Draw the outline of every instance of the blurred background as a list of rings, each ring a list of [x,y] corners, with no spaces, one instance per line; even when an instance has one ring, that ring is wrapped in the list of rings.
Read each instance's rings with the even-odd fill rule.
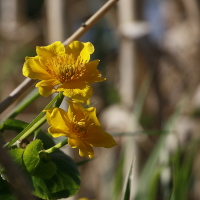
[[[118,146],[111,149],[95,148],[95,159],[80,167],[81,181],[81,188],[77,195],[68,199],[74,200],[83,197],[99,200],[120,200],[124,183],[133,160],[133,173],[131,177],[131,199],[138,200],[200,200],[200,151],[199,147],[200,137],[200,1],[196,0],[121,0],[79,40],[93,43],[95,51],[90,60],[100,59],[99,69],[107,80],[93,85],[94,93],[91,99],[91,104],[97,108],[97,114],[104,130],[112,134],[118,142]],[[108,1],[101,0],[0,0],[0,101],[4,100],[25,78],[22,74],[22,68],[26,56],[36,56],[36,46],[45,46],[57,41],[63,42],[71,35],[102,6]],[[21,113],[17,118],[30,123],[53,97],[39,97],[35,102]],[[19,102],[34,89],[35,83],[11,106],[1,114],[0,120],[4,119]],[[63,150],[77,161],[83,160],[75,149],[71,150],[67,147]],[[10,131],[2,136],[7,140],[17,134]],[[44,125],[42,129],[47,130],[48,125]]]

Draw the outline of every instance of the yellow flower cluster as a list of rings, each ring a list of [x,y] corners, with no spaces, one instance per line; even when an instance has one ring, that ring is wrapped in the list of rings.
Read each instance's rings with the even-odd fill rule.
[[[23,75],[33,79],[42,80],[35,85],[39,88],[39,93],[43,96],[48,96],[52,93],[62,91],[64,95],[72,99],[72,101],[68,100],[69,106],[68,113],[60,108],[51,108],[46,110],[47,120],[50,126],[48,130],[50,134],[54,137],[64,136],[68,137],[69,146],[73,148],[79,148],[79,152],[80,156],[89,156],[91,159],[94,155],[93,147],[100,147],[111,148],[117,144],[111,135],[103,131],[101,126],[96,116],[96,109],[92,107],[85,109],[81,104],[85,102],[92,96],[93,90],[90,84],[96,82],[101,82],[107,79],[101,77],[101,73],[97,70],[97,66],[100,60],[96,60],[89,62],[90,56],[94,51],[94,47],[90,42],[84,43],[77,41],[72,42],[66,49],[61,42],[58,41],[46,47],[36,47],[37,56],[33,57],[27,57],[23,67]]]
[[[96,60],[89,62],[90,58],[90,54],[94,53],[94,47],[90,42],[84,43],[78,41],[72,42],[66,49],[61,42],[58,41],[46,47],[36,47],[37,56],[33,57],[26,57],[23,69],[23,75],[32,79],[37,79],[42,80],[36,84],[36,87],[39,87],[39,91],[41,95],[46,97],[55,92],[62,91],[64,95],[76,101],[83,102],[87,101],[92,95],[92,88],[89,84],[96,82],[101,82],[106,79],[101,77],[101,73],[97,70],[97,66],[100,60]]]
[[[77,199],[80,200],[91,200],[87,198],[79,198],[81,199]],[[95,200],[94,198],[93,200]]]

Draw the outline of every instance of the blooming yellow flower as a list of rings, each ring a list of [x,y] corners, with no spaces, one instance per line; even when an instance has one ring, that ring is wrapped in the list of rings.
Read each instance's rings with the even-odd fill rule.
[[[68,113],[60,108],[51,108],[46,110],[47,120],[50,126],[48,132],[54,137],[64,136],[68,137],[68,143],[71,148],[79,148],[79,155],[83,157],[88,155],[91,159],[94,155],[94,151],[92,147],[100,147],[111,148],[117,144],[111,135],[103,131],[101,126],[96,116],[96,108],[92,107],[86,109],[82,107],[81,103],[75,103],[68,100],[69,106]]]
[[[81,199],[77,199],[80,200],[91,200],[87,198],[79,198]],[[94,199],[93,198],[93,200],[94,200]]]
[[[52,44],[48,46],[44,47],[36,47],[37,56],[33,57],[27,57],[23,67],[23,75],[32,79],[37,79],[42,80],[36,84],[36,87],[39,87],[39,91],[42,96],[48,96],[52,93],[62,91],[65,96],[69,97],[73,100],[84,102],[88,100],[92,95],[92,88],[89,83],[91,83],[104,81],[106,79],[101,77],[101,73],[97,69],[97,65],[99,64],[99,60],[95,60],[89,63],[90,58],[90,54],[94,53],[94,47],[90,42],[84,43],[77,41],[72,42],[66,49],[61,42],[57,41]]]

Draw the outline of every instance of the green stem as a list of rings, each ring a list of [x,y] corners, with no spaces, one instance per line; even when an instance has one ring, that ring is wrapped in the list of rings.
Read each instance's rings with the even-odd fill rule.
[[[54,106],[55,107],[59,107],[60,106],[62,102],[64,97],[63,92],[59,92],[57,101],[56,102]]]
[[[29,129],[18,139],[21,141],[25,139],[29,136],[40,127],[45,123],[47,119],[46,120],[46,115],[38,121]]]
[[[38,88],[37,88],[31,92],[19,105],[17,108],[15,108],[7,118],[14,118],[26,108],[39,97],[40,97],[40,95],[38,91]]]
[[[58,150],[65,145],[68,144],[68,138],[66,139],[65,140],[50,148],[46,150],[42,150],[41,152],[44,152],[49,154],[54,152]]]
[[[11,147],[11,145],[13,145],[16,141],[20,139],[21,141],[22,137],[24,139],[28,137],[32,132],[41,126],[46,122],[46,116],[41,119],[41,118],[45,113],[42,111],[27,127],[12,140],[7,146],[7,148]],[[63,98],[64,98],[63,94],[59,94],[63,92],[60,92],[44,109],[42,110],[45,110],[51,107],[53,103],[57,100],[58,100],[58,103],[54,106],[59,107],[62,102]],[[23,136],[25,133],[26,137]],[[31,131],[28,130],[31,129]],[[33,127],[32,129],[30,128]],[[29,133],[26,133],[27,132]]]

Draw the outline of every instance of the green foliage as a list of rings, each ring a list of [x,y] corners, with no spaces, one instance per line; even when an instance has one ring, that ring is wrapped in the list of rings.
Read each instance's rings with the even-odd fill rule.
[[[34,188],[33,190],[33,194],[43,199],[53,199],[66,198],[75,194],[78,190],[80,186],[80,178],[78,170],[76,165],[72,159],[61,151],[56,151],[50,155],[51,159],[52,162],[56,165],[57,169],[56,173],[52,178],[48,179],[43,179],[32,176],[31,177],[31,181]]]
[[[68,156],[59,150],[51,154],[43,154],[43,152],[39,153],[42,150],[43,146],[41,141],[37,139],[32,142],[27,146],[25,150],[23,149],[13,149],[9,151],[9,153],[15,162],[20,168],[24,173],[32,189],[31,190],[34,195],[40,198],[45,199],[53,199],[66,198],[75,194],[79,190],[80,184],[80,177],[78,169],[76,163]],[[7,187],[7,182],[3,180],[0,180],[0,196],[5,197],[1,199],[10,200],[14,200],[9,196],[10,194],[9,190]],[[1,190],[5,191],[1,193]]]
[[[23,121],[9,118],[7,120],[3,122],[0,126],[0,132],[2,132],[6,130],[14,130],[18,132],[20,132],[27,127],[28,123],[24,122]]]
[[[127,179],[124,186],[124,191],[122,196],[122,200],[129,200],[130,198],[131,188],[130,190],[131,184],[131,178],[133,166],[133,162],[132,161],[130,168],[127,178]]]
[[[11,149],[9,152],[10,155],[15,163],[17,163],[18,166],[22,169],[23,169],[23,161],[22,156],[24,152],[24,149],[20,148],[18,149]]]
[[[41,131],[41,129],[39,129],[35,131],[35,135],[34,140],[39,139],[41,140],[43,144],[43,148],[46,149],[48,149],[54,146],[55,144],[55,143],[52,137],[49,133],[44,133],[46,132]]]
[[[42,154],[39,152],[43,149],[43,145],[41,141],[42,140],[34,140],[36,141],[32,141],[26,148],[23,155],[23,160],[26,168],[31,175],[35,176],[40,178],[47,179],[51,178],[56,172],[56,167],[54,163],[53,162],[52,163],[48,154]]]
[[[190,148],[186,147],[187,148],[183,151],[177,150],[179,151],[175,152],[171,159],[172,165],[173,184],[173,188],[170,200],[177,200],[175,199],[187,200],[191,184],[192,184],[192,177],[191,179],[192,171],[192,167],[195,155],[196,152],[199,144],[199,141],[194,143],[193,141],[188,145],[192,145],[191,146]]]
[[[149,187],[148,200],[155,200],[157,195],[159,183],[161,171],[160,167],[156,167],[153,174],[152,175]]]
[[[30,134],[32,134],[33,131],[35,131],[43,125],[46,121],[46,117],[41,118],[44,114],[44,112],[43,111],[27,126],[26,127],[26,128],[22,130],[24,131],[22,131],[12,140],[11,140],[7,146],[7,148],[11,147],[18,139],[23,139],[27,138]],[[44,110],[50,108],[57,100],[56,105],[57,106],[59,107],[63,99],[63,96],[60,92],[43,110]]]
[[[111,195],[112,195],[111,198],[111,200],[114,200],[119,199],[120,194],[122,189],[123,183],[123,169],[125,157],[125,151],[123,147],[120,155],[119,163],[118,161],[116,172],[115,175],[114,184],[113,191]]]

